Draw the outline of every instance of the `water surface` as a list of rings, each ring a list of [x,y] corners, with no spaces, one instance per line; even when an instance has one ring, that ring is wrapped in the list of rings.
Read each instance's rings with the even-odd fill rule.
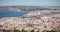
[[[19,12],[13,11],[0,11],[0,18],[7,17],[17,17],[24,16],[22,15],[29,13],[24,11]]]

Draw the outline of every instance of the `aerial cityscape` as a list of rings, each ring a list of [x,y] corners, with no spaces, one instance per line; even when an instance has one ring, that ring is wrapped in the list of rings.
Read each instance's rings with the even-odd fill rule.
[[[60,0],[36,0],[38,1],[34,0],[0,0],[0,32],[60,32]]]
[[[12,6],[0,7],[0,10],[1,10],[0,13],[1,14],[0,16],[1,18],[0,18],[0,29],[2,31],[4,28],[5,30],[11,30],[14,31],[14,29],[16,29],[21,31],[23,28],[26,32],[30,32],[31,30],[34,30],[35,32],[37,32],[37,31],[44,31],[47,30],[50,31],[53,30],[59,32],[60,31],[60,9],[57,9],[57,8],[41,8],[41,7],[33,6],[33,8],[29,8],[28,6],[21,6],[21,8],[18,8],[18,6],[17,7],[16,6],[11,7]],[[1,11],[4,13],[1,13]],[[17,14],[16,16],[15,14]],[[22,16],[21,14],[23,14]],[[13,13],[13,16],[12,13]],[[30,6],[30,7],[32,7]],[[7,12],[7,11],[9,11]],[[2,14],[4,14],[2,15]],[[8,15],[8,14],[10,14]],[[36,8],[35,7],[36,7]],[[38,9],[37,8],[38,8]],[[12,12],[11,12],[12,11]],[[17,12],[17,13],[16,12]],[[6,13],[6,14],[5,14]],[[9,16],[10,15],[10,16]]]

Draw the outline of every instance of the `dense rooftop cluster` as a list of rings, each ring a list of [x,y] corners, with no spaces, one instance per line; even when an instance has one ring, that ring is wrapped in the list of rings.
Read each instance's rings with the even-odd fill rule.
[[[38,31],[42,31],[46,30],[50,31],[51,30],[60,31],[60,18],[57,13],[58,13],[58,11],[54,11],[56,14],[53,13],[53,11],[50,11],[48,14],[46,11],[42,13],[41,11],[41,14],[39,10],[38,12],[32,12],[23,16],[24,17],[11,17],[1,18],[0,21],[0,30],[4,29],[7,30],[12,30],[16,29],[21,30],[23,29],[29,32],[29,31],[34,30],[35,32]],[[51,13],[52,13],[52,15],[47,15]],[[44,14],[45,12],[45,16]]]

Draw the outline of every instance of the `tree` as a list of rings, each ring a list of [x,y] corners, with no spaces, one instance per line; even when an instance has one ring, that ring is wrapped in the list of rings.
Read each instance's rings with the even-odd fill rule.
[[[32,32],[34,32],[34,30],[29,31]]]
[[[22,32],[29,32],[27,31],[23,29],[22,28]]]
[[[14,31],[12,32],[22,32],[20,30],[14,29]]]
[[[11,32],[11,30],[8,30],[2,29],[3,32]]]
[[[37,32],[39,32],[38,30]]]

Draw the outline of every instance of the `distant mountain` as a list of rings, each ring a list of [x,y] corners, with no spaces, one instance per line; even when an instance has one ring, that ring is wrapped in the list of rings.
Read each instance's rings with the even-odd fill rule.
[[[41,10],[52,10],[50,9],[55,10],[60,9],[60,6],[0,6],[0,10],[6,11],[4,10],[9,11],[13,11],[11,10],[18,11],[30,11]]]
[[[48,8],[60,8],[60,6],[43,6],[41,7]]]

